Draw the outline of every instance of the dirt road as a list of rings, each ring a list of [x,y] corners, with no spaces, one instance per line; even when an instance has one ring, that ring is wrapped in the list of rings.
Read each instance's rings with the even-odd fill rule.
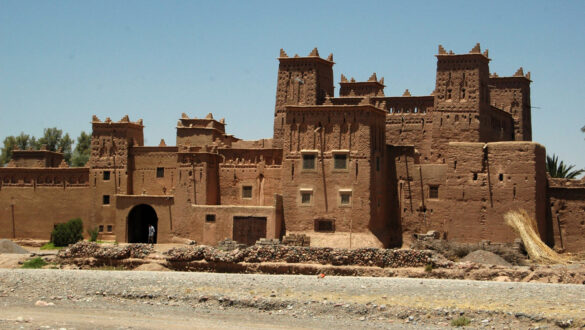
[[[78,329],[111,328],[340,328],[348,327],[365,328],[430,328],[450,326],[453,319],[463,317],[471,322],[470,326],[481,328],[527,328],[539,326],[582,325],[585,320],[585,286],[530,283],[509,283],[456,280],[431,280],[388,278],[282,275],[237,274],[84,270],[40,270],[0,269],[0,328],[74,328]]]

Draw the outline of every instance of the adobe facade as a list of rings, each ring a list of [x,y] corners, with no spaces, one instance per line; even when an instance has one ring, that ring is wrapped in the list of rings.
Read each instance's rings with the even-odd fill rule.
[[[152,223],[157,229],[156,239],[158,243],[194,240],[201,244],[214,245],[226,237],[250,245],[260,238],[279,238],[292,234],[309,235],[313,246],[344,247],[398,247],[409,243],[414,234],[436,229],[446,239],[464,242],[511,242],[516,236],[504,223],[503,214],[521,207],[536,219],[542,239],[549,245],[569,251],[582,251],[585,247],[585,184],[581,181],[548,178],[545,168],[546,151],[542,145],[532,142],[530,91],[530,74],[520,69],[512,76],[502,77],[490,72],[488,51],[482,53],[478,44],[468,54],[455,54],[439,45],[435,89],[430,96],[414,96],[407,90],[400,96],[386,96],[384,80],[374,74],[365,82],[341,75],[339,95],[334,96],[333,55],[323,59],[315,48],[307,57],[289,56],[281,49],[277,79],[273,137],[255,141],[242,140],[226,133],[224,119],[217,120],[210,114],[203,118],[193,118],[183,114],[176,125],[176,145],[144,146],[142,120],[133,122],[126,116],[119,121],[92,119],[91,158],[85,168],[67,168],[59,152],[16,150],[9,166],[0,169],[0,238],[48,238],[54,225],[75,217],[83,218],[86,228],[98,227],[101,239],[129,242],[146,242],[147,226]]]

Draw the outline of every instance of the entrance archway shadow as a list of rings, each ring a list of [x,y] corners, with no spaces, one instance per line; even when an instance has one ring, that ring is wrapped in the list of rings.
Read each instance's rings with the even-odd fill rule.
[[[150,224],[155,228],[154,243],[157,243],[158,227],[157,228],[158,220],[155,210],[149,205],[143,203],[132,208],[128,215],[127,221],[128,243],[148,243],[148,229]]]

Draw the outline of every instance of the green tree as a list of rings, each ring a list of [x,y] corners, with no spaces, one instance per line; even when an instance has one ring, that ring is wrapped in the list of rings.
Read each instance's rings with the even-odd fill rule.
[[[561,178],[574,179],[581,174],[585,171],[582,169],[572,170],[576,165],[567,165],[562,161],[559,162],[557,156],[553,154],[552,157],[547,154],[546,169],[548,173],[549,171],[550,176],[554,178]]]
[[[72,147],[73,141],[67,132],[64,136],[62,130],[53,127],[44,129],[44,136],[38,139],[38,146],[46,145],[48,150],[52,151],[56,151],[61,150],[64,154],[65,161],[70,164],[72,153]]]
[[[81,167],[85,165],[89,159],[90,155],[91,140],[91,136],[83,131],[82,131],[80,135],[77,139],[77,143],[74,150],[71,160],[71,165],[77,167]]]
[[[8,163],[12,157],[12,152],[16,146],[17,147],[22,150],[26,150],[30,148],[35,149],[38,147],[37,143],[36,138],[22,132],[17,136],[8,136],[4,139],[3,143],[3,147],[0,154],[0,167]]]

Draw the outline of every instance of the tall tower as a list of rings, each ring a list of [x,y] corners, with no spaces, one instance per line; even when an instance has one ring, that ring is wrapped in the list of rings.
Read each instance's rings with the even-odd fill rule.
[[[489,112],[490,108],[489,97],[489,60],[487,50],[482,54],[480,50],[481,45],[477,44],[468,54],[455,54],[451,51],[447,52],[440,44],[437,59],[436,87],[434,92],[433,139],[435,153],[432,158],[440,161],[444,159],[444,147],[449,141],[472,142],[487,141],[489,137],[483,136],[483,125],[489,125]]]
[[[316,47],[307,57],[300,57],[297,55],[290,57],[281,49],[280,54],[276,97],[273,147],[278,148],[282,147],[283,130],[285,109],[287,105],[319,105],[323,104],[327,96],[333,97],[334,89],[333,76],[333,72],[332,68],[334,64],[332,54],[330,54],[326,60],[320,57]]]
[[[107,194],[112,196],[116,194],[132,194],[132,186],[128,169],[132,167],[128,163],[130,158],[128,157],[129,149],[133,146],[143,146],[143,129],[142,118],[136,122],[131,122],[126,114],[119,122],[114,122],[107,118],[103,123],[95,115],[92,120],[92,129],[91,152],[90,158],[88,164],[90,168],[90,181],[93,180],[93,187],[103,194]]]
[[[513,76],[501,77],[494,73],[490,77],[490,101],[493,106],[503,110],[511,114],[514,120],[514,140],[519,141],[532,141],[531,116],[530,85],[531,81],[529,72],[525,74],[521,66]]]

